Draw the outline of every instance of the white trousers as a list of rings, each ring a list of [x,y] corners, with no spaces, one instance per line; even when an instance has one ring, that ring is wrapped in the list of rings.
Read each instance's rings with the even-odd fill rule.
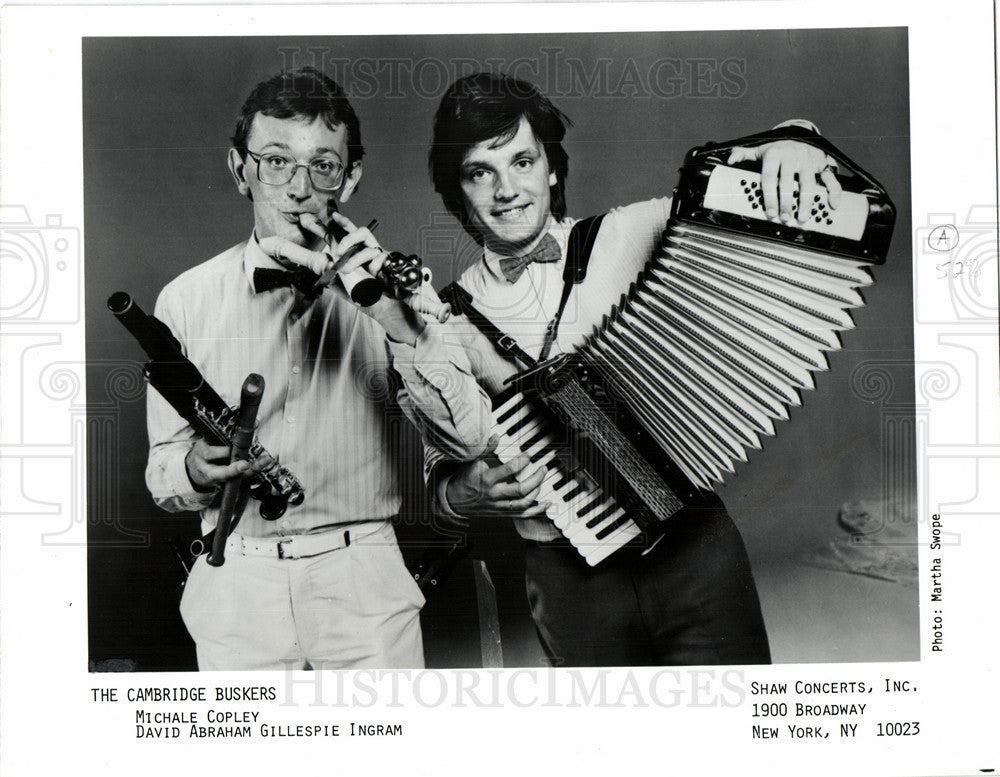
[[[196,645],[199,670],[328,669],[375,668],[423,668],[424,662],[419,613],[425,599],[404,565],[391,524],[356,541],[348,547],[301,559],[277,559],[228,553],[222,567],[210,567],[203,556],[198,559],[189,576],[181,602],[181,615]]]

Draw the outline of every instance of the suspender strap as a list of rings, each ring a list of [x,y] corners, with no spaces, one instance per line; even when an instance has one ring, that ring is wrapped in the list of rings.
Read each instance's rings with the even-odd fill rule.
[[[443,302],[451,303],[454,314],[465,315],[496,348],[501,354],[511,360],[520,360],[526,367],[531,368],[535,366],[537,362],[519,346],[513,338],[503,332],[473,306],[473,297],[457,281],[448,285],[439,295]]]
[[[520,360],[528,369],[546,359],[557,334],[558,326],[574,286],[584,280],[594,244],[604,216],[603,214],[578,221],[571,230],[568,240],[566,262],[564,268],[562,293],[557,313],[548,325],[540,356],[537,361],[524,351],[513,338],[503,332],[473,306],[473,296],[456,281],[448,285],[440,294],[442,301],[450,303],[455,313],[466,316],[497,349],[501,354],[511,360]]]
[[[559,306],[555,315],[548,325],[539,358],[540,362],[546,360],[556,338],[558,327],[574,286],[583,281],[586,275],[590,258],[604,215],[602,214],[580,220],[572,227],[568,240],[566,261],[564,266],[563,287]]]

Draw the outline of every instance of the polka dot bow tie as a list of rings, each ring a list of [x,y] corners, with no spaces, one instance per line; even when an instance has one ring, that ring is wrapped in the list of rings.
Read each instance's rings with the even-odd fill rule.
[[[546,234],[539,244],[526,255],[519,257],[513,257],[501,259],[499,264],[501,272],[509,282],[514,283],[519,279],[529,264],[533,262],[548,263],[559,261],[562,255],[559,245],[554,237],[550,234]]]

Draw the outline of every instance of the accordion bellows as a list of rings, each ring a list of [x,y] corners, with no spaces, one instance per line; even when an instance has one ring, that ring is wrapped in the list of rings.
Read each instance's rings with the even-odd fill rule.
[[[760,435],[774,435],[774,419],[788,419],[787,407],[801,405],[800,390],[813,388],[812,371],[828,369],[824,352],[840,348],[837,332],[854,327],[848,309],[864,304],[858,289],[873,282],[864,264],[833,256],[812,256],[749,237],[726,238],[695,227],[674,223],[666,232],[661,254],[580,353],[597,365],[668,454],[694,483],[703,489],[722,479],[722,471],[733,471],[732,460],[746,460],[746,448],[760,448]]]

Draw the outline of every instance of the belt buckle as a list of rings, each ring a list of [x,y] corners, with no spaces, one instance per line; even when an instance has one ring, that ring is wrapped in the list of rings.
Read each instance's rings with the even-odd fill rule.
[[[294,558],[294,556],[286,555],[284,548],[285,544],[291,544],[293,538],[288,538],[279,540],[276,546],[278,559],[281,560]]]

